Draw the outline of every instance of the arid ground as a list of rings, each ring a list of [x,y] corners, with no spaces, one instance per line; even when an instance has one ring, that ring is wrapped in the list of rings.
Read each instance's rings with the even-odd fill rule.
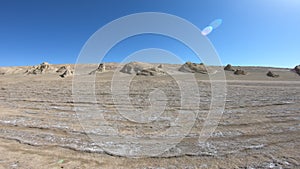
[[[248,73],[244,75],[235,75],[230,71],[226,71],[227,92],[224,112],[218,126],[209,139],[203,144],[199,144],[198,135],[206,118],[211,99],[211,92],[209,78],[207,74],[194,74],[197,80],[201,99],[200,106],[190,107],[200,111],[193,127],[187,136],[175,147],[160,156],[137,158],[116,155],[105,151],[90,138],[88,134],[102,135],[111,140],[120,139],[124,136],[151,137],[161,130],[167,129],[179,108],[180,92],[172,76],[135,76],[130,85],[130,100],[135,109],[142,109],[149,106],[148,94],[155,88],[160,88],[165,92],[168,99],[168,106],[160,118],[151,123],[146,124],[132,123],[118,114],[110,93],[113,69],[105,72],[96,74],[95,83],[95,96],[98,103],[88,102],[74,102],[72,95],[72,85],[73,76],[62,78],[54,72],[33,75],[24,73],[29,67],[11,67],[0,69],[0,168],[9,169],[21,168],[19,169],[62,168],[72,169],[79,168],[105,168],[128,169],[132,168],[147,169],[167,169],[184,168],[188,169],[205,168],[277,168],[300,168],[300,76],[288,69],[280,68],[256,67],[241,67]],[[97,104],[103,109],[108,126],[116,128],[119,135],[113,135],[108,131],[96,130],[97,120],[82,121],[82,114],[77,115],[74,108],[85,108]],[[270,69],[280,75],[276,79],[265,75]],[[179,65],[170,65],[166,68],[176,71]],[[183,78],[187,73],[180,72],[177,74]],[[95,75],[81,75],[83,80],[88,76]],[[90,126],[83,128],[83,123]],[[53,66],[59,69],[59,64]],[[84,84],[82,88],[84,96]]]

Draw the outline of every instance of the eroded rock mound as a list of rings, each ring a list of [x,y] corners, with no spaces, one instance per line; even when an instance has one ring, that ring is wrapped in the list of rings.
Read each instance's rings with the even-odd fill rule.
[[[276,78],[280,76],[279,75],[271,71],[268,71],[267,76]]]
[[[97,73],[105,72],[106,68],[105,64],[104,63],[100,63],[97,69],[89,73],[91,75]]]
[[[105,71],[112,70],[114,70],[118,68],[118,64],[116,63],[106,63],[105,66]]]
[[[207,74],[207,70],[204,64],[200,63],[200,64],[190,62],[186,62],[186,63],[182,65],[179,69],[179,71],[184,72],[196,73],[200,73]]]
[[[295,67],[293,70],[294,71],[299,75],[300,75],[300,65],[296,66]]]
[[[165,73],[161,68],[157,67],[151,67],[153,68],[144,69],[137,73],[136,75],[151,76],[155,76],[164,75]]]
[[[68,68],[64,71],[64,73],[59,76],[63,78],[73,75],[73,71]]]
[[[137,62],[131,62],[129,63],[124,65],[122,69],[119,71],[121,72],[129,74],[137,74],[142,72],[142,70],[146,70],[154,67],[153,66],[153,65],[147,63]]]
[[[166,74],[164,70],[161,68],[164,66],[160,65],[156,66],[146,63],[138,62],[131,62],[129,63],[124,65],[122,69],[119,71],[121,72],[129,74],[134,74],[142,76],[157,76]]]
[[[51,69],[51,67],[49,63],[45,62],[43,62],[43,63],[37,66],[33,66],[32,68],[27,70],[25,73],[28,74],[42,74],[46,72]]]
[[[60,75],[59,76],[63,78],[65,78],[65,77],[73,75],[73,71],[71,70],[70,66],[61,66],[56,72],[56,73],[60,73]]]
[[[245,71],[241,69],[236,69],[238,70],[235,70],[234,74],[237,75],[246,75],[246,72]]]
[[[66,66],[62,66],[55,72],[58,73],[64,73],[67,69],[71,69],[70,68]]]
[[[235,70],[232,66],[231,64],[227,64],[224,68],[224,70],[229,71],[235,71]]]

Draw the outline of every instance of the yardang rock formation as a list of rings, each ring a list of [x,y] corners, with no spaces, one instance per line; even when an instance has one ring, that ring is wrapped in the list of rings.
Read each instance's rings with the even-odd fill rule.
[[[300,75],[300,65],[296,66],[295,67],[293,70],[294,71],[299,75]]]
[[[229,71],[235,71],[235,70],[232,66],[231,64],[227,64],[224,68],[224,70]]]
[[[279,75],[271,71],[268,71],[268,73],[266,75],[270,77],[276,78],[280,76]]]
[[[235,70],[234,74],[237,75],[246,75],[246,72],[245,71],[241,69],[236,69],[238,70]]]
[[[133,74],[145,76],[155,76],[164,75],[165,73],[166,72],[162,69],[162,65],[155,66],[151,64],[139,62],[131,62],[126,64],[125,64],[121,70],[119,71],[121,72],[129,74]]]
[[[97,73],[105,72],[106,68],[105,70],[105,64],[104,63],[100,63],[97,69],[89,73],[89,75],[91,75]]]
[[[190,62],[186,62],[186,63],[182,65],[179,69],[179,71],[183,72],[198,73],[206,74],[208,73],[206,68],[204,64],[200,63],[200,64]]]
[[[42,74],[49,70],[50,69],[52,69],[49,63],[45,62],[43,62],[43,63],[37,66],[33,66],[32,68],[27,70],[25,73],[28,74],[36,74],[34,75],[38,74]]]

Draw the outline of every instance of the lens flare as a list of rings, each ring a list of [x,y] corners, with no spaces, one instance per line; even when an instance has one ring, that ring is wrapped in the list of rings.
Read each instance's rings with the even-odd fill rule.
[[[208,26],[204,28],[201,33],[202,33],[202,35],[206,36],[210,33],[212,32],[213,28],[212,26]]]
[[[212,21],[209,26],[210,26],[214,29],[215,29],[221,25],[222,23],[222,19],[217,19],[213,21]]]
[[[214,29],[218,28],[222,23],[222,19],[217,19],[213,21],[212,21],[209,26],[205,27],[202,31],[202,33],[201,31],[202,35],[206,36],[211,33]]]

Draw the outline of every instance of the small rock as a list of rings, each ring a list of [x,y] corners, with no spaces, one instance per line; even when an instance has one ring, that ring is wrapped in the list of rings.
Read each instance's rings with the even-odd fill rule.
[[[280,76],[279,75],[274,73],[275,72],[269,71],[268,70],[267,76],[276,78]]]
[[[295,67],[293,70],[295,72],[299,75],[300,75],[300,65],[296,66]]]
[[[231,64],[227,64],[224,68],[224,70],[231,71],[235,71]]]
[[[246,72],[245,71],[241,69],[236,69],[238,70],[235,70],[234,74],[237,75],[246,75]]]

